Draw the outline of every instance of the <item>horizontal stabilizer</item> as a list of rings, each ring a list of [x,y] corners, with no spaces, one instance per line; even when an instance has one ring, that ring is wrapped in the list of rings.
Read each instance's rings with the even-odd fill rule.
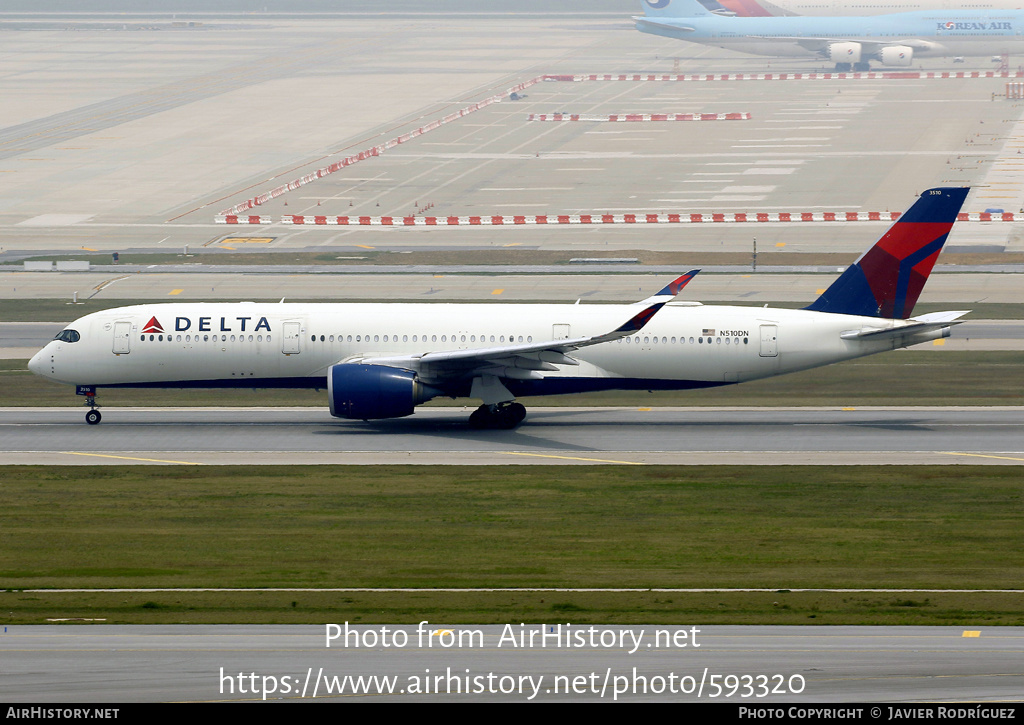
[[[877,339],[883,337],[901,337],[929,332],[965,322],[965,320],[958,319],[970,311],[950,311],[925,314],[905,321],[896,321],[890,326],[879,328],[863,328],[859,330],[852,330],[841,333],[841,339]]]

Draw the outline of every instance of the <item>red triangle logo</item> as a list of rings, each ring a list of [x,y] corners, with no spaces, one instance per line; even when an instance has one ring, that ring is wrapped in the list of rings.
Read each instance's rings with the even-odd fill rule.
[[[163,333],[164,331],[162,327],[154,315],[149,321],[143,329],[142,332],[145,333]]]

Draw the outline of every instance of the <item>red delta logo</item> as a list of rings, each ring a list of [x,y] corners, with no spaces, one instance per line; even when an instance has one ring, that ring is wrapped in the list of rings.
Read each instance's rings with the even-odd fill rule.
[[[154,315],[146,324],[141,333],[163,333],[164,331],[161,325]]]

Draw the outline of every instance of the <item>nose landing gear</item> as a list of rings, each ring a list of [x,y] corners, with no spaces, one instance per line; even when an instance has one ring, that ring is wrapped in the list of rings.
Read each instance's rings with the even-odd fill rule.
[[[85,396],[86,400],[83,405],[90,409],[86,415],[86,422],[90,425],[95,425],[101,422],[102,416],[98,409],[99,405],[96,402],[96,386],[77,386],[76,394]]]

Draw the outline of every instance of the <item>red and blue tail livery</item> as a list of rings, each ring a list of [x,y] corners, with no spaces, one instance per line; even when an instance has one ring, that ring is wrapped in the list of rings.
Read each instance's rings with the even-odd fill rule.
[[[915,204],[897,220],[883,236],[836,280],[807,310],[821,312],[893,319],[909,318],[968,193],[969,188],[934,188],[923,192]]]

